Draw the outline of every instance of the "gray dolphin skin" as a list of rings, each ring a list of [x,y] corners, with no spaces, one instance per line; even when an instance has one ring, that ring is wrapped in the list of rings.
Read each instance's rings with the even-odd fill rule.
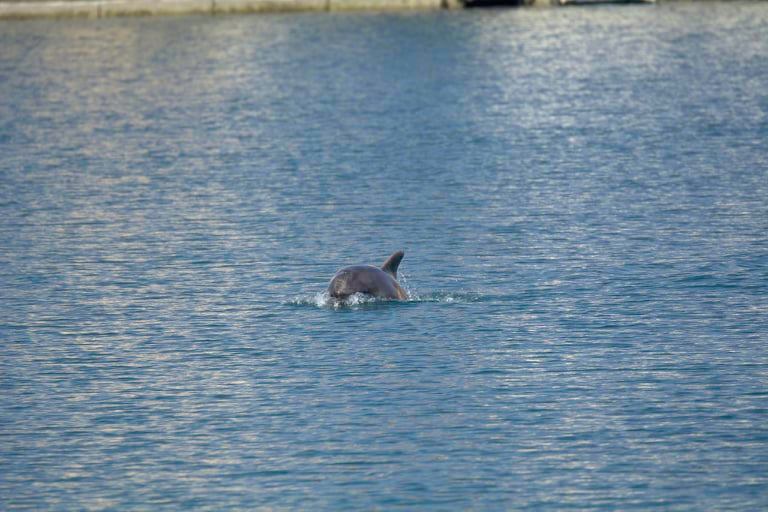
[[[390,256],[380,268],[372,265],[355,265],[342,268],[331,279],[328,289],[330,296],[337,299],[344,299],[355,293],[362,293],[379,298],[403,300],[409,299],[407,295],[396,279],[398,267],[404,255],[404,251],[397,251]]]

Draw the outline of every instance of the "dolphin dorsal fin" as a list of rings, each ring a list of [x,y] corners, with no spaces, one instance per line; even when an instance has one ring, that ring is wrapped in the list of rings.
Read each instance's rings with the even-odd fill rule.
[[[382,266],[381,269],[396,278],[399,265],[404,256],[404,252],[401,250],[392,254],[385,262]]]

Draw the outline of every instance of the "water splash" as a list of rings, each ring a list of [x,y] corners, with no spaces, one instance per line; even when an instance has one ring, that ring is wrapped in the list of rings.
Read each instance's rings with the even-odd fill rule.
[[[381,299],[361,293],[354,294],[342,300],[332,297],[326,292],[320,292],[310,296],[300,296],[285,302],[290,305],[301,306],[309,306],[327,309],[338,309],[354,307],[359,307],[368,305],[395,302],[387,299]]]
[[[409,288],[404,287],[408,295],[408,299],[404,301],[377,298],[372,296],[360,293],[354,294],[342,300],[331,297],[327,292],[320,292],[307,296],[299,296],[285,302],[285,304],[296,306],[308,306],[326,309],[333,309],[356,308],[388,304],[406,304],[429,303],[456,304],[468,303],[481,301],[484,296],[475,292],[441,292],[441,291],[421,293]]]
[[[406,292],[409,298],[409,302],[445,303],[447,304],[476,302],[483,299],[484,295],[478,292],[465,290],[448,292],[442,291],[438,291],[420,292],[409,282],[408,275],[401,271],[398,276],[398,281]]]

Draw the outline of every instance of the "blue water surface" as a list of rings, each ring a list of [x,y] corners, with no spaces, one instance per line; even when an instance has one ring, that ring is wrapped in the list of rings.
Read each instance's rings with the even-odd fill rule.
[[[7,510],[508,510],[512,509],[701,510],[766,510],[768,499],[768,3],[663,4],[647,6],[386,14],[361,13],[0,22],[0,508]],[[381,262],[397,248],[407,251],[401,269],[411,300],[403,303],[363,300],[336,307],[324,294],[329,278],[342,265]]]

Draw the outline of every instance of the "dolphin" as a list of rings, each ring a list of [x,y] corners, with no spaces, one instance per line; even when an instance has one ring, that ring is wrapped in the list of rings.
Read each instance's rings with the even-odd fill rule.
[[[337,271],[329,283],[328,290],[331,297],[338,299],[344,299],[355,293],[362,293],[379,298],[403,300],[407,300],[408,296],[396,280],[398,267],[404,255],[404,251],[397,251],[390,256],[380,268],[372,265],[357,265],[345,267]]]

